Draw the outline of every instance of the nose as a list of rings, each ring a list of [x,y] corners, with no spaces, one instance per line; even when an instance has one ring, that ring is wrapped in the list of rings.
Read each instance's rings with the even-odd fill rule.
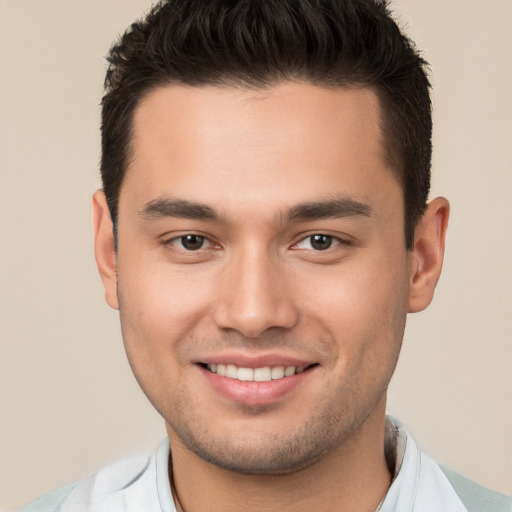
[[[227,264],[222,275],[222,282],[219,287],[213,318],[218,327],[225,330],[235,330],[248,338],[255,338],[272,328],[290,329],[298,322],[298,311],[286,285],[286,276],[281,262],[272,261],[272,257],[261,251],[247,251],[235,257]]]

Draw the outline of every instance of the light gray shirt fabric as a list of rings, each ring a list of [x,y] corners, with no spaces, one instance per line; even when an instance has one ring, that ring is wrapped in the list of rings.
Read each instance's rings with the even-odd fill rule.
[[[512,512],[512,499],[481,487],[449,470],[443,469],[428,456],[422,452],[401,423],[388,415],[386,423],[386,452],[395,459],[395,474],[387,494],[375,512]],[[87,480],[60,488],[51,492],[22,508],[19,512],[177,512],[181,509],[175,505],[168,477],[170,453],[169,440],[165,439],[151,457],[139,457],[116,463],[101,470]]]

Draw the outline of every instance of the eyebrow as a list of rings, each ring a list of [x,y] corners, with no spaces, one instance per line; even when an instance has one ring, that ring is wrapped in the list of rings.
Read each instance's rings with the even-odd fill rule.
[[[202,220],[214,220],[218,219],[218,215],[210,206],[203,204],[180,199],[169,199],[158,199],[148,202],[138,214],[145,219],[149,220],[157,218],[173,217],[180,218]]]
[[[308,221],[332,218],[340,218],[360,216],[371,217],[372,210],[369,205],[349,198],[340,198],[325,201],[311,202],[300,204],[291,208],[285,215],[284,220],[290,222]]]
[[[340,218],[360,216],[371,217],[372,210],[369,205],[349,198],[337,198],[328,200],[302,203],[291,208],[280,215],[279,220],[284,224],[290,222],[302,222],[332,218]],[[220,220],[219,214],[211,207],[205,204],[181,199],[165,198],[150,201],[139,211],[139,215],[147,220],[170,217],[197,220]]]

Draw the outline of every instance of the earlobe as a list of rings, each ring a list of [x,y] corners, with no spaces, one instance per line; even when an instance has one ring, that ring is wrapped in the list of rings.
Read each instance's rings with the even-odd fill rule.
[[[440,276],[444,257],[445,240],[450,208],[448,201],[444,198],[438,197],[430,202],[423,216],[415,230],[414,246],[410,254],[410,273],[409,290],[408,313],[416,312],[424,310],[432,300],[436,286]]]
[[[98,189],[93,195],[92,208],[92,217],[94,234],[95,256],[97,265],[104,288],[106,301],[113,309],[119,309],[117,290],[117,268],[116,255],[114,243],[113,225],[104,192]]]

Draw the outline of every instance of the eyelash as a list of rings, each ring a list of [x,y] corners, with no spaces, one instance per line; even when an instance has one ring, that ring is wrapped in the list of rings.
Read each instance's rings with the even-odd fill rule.
[[[206,237],[207,236],[191,233],[175,237],[170,239],[165,242],[165,245],[173,245],[177,246],[179,250],[191,253],[198,252],[202,249],[204,249],[203,244],[205,242],[209,242],[209,244],[219,246],[216,244]],[[203,241],[200,247],[195,250],[184,247],[183,240],[187,238],[191,238],[194,237]]]
[[[349,245],[349,242],[338,237],[319,232],[301,238],[298,242],[292,245],[291,250],[300,250],[299,245],[308,240],[310,240],[309,247],[304,249],[313,252],[323,252],[338,246],[341,245]],[[212,246],[220,247],[205,236],[197,234],[191,233],[175,237],[174,237],[164,242],[165,245],[173,245],[183,252],[192,253],[198,252],[204,249],[204,242],[208,242]],[[192,238],[201,239],[201,246],[196,249],[185,248],[183,241],[188,238]],[[322,249],[313,247],[314,243],[321,243],[320,240],[313,241],[315,237],[323,237],[328,242],[328,246]]]
[[[309,244],[311,247],[305,249],[310,251],[319,252],[323,252],[340,245],[346,243],[344,241],[337,237],[323,233],[315,233],[302,238],[298,243],[296,243],[291,248],[297,250],[298,246],[304,242],[310,240]],[[321,238],[328,239],[329,244],[327,245],[329,246],[322,249],[313,247],[313,243],[322,243],[318,240],[313,241],[316,238]]]

